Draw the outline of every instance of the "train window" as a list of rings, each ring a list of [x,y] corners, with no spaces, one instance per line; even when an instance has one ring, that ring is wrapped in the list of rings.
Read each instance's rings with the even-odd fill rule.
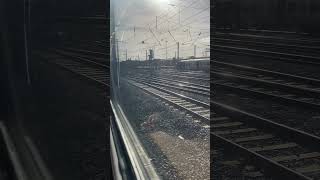
[[[107,130],[105,112],[106,86],[101,87],[84,75],[84,73],[93,73],[95,65],[100,61],[107,65],[106,45],[95,41],[105,41],[106,33],[106,1],[100,1],[40,1],[8,1],[4,3],[6,7],[5,11],[8,22],[8,43],[7,53],[15,56],[7,56],[6,63],[8,74],[8,83],[10,103],[9,116],[5,124],[8,128],[8,133],[12,142],[9,146],[11,157],[15,157],[15,163],[21,162],[21,166],[18,172],[19,179],[75,179],[79,180],[92,179],[104,179],[106,165],[105,158],[107,153],[105,148],[106,140],[105,135]],[[103,68],[96,72],[96,77],[104,81],[107,70]],[[4,127],[1,121],[0,130]],[[0,177],[3,175],[1,170]]]
[[[138,0],[134,1],[128,0],[113,0],[114,10],[113,16],[114,28],[111,39],[111,64],[112,96],[111,103],[115,116],[113,134],[118,133],[137,144],[130,146],[129,140],[123,143],[131,163],[136,163],[131,161],[134,152],[138,152],[135,158],[149,163],[147,171],[154,176],[158,176],[164,179],[209,179],[210,157],[209,136],[210,102],[209,52],[210,42],[209,13],[210,0],[188,0],[184,1],[172,0],[168,1],[158,0]],[[111,137],[119,137],[115,135]]]

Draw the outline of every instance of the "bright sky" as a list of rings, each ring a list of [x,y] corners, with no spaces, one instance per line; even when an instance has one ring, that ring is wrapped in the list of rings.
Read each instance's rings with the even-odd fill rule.
[[[126,49],[128,54],[128,58],[138,59],[138,55],[143,60],[145,60],[145,54],[146,50],[151,48],[155,50],[155,58],[166,59],[166,49],[168,59],[174,57],[177,50],[177,42],[180,42],[180,57],[194,56],[194,46],[196,46],[196,56],[200,57],[204,55],[204,50],[210,46],[210,0],[114,0],[116,4],[117,33],[117,37],[119,41],[120,57],[124,61]],[[179,8],[180,10],[180,19],[179,16]]]

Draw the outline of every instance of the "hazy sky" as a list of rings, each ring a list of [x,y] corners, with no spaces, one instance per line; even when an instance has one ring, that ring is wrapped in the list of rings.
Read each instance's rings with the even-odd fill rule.
[[[177,50],[176,42],[180,42],[180,57],[186,57],[194,55],[194,45],[196,45],[196,56],[203,56],[205,48],[209,48],[210,42],[209,38],[210,34],[210,0],[115,0],[116,4],[117,36],[120,42],[119,45],[121,58],[125,60],[125,52],[128,51],[128,58],[137,59],[135,58],[145,59],[145,51],[150,48],[155,49],[155,57],[163,59],[166,58],[166,48],[168,58],[174,57]],[[180,24],[179,21],[179,8],[180,10]]]

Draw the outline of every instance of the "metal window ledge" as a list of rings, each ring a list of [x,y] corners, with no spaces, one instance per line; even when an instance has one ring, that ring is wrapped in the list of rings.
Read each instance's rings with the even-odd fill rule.
[[[160,179],[155,170],[150,158],[149,158],[142,145],[133,129],[119,104],[115,103],[117,102],[110,101],[112,110],[111,125],[110,137],[112,166],[113,170],[113,175],[115,179],[128,179],[128,177],[132,180],[132,176],[139,180]]]

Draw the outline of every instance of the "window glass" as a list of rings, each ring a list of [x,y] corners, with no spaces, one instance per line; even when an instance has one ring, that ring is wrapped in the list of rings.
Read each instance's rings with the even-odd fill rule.
[[[118,102],[156,169],[158,175],[166,179],[209,179],[210,161],[209,125],[210,113],[210,71],[210,0],[188,0],[184,1],[172,0],[116,0],[115,5],[115,37],[112,52],[116,53],[118,61],[111,65],[111,70],[115,82],[112,93],[118,95],[112,100]]]
[[[23,108],[28,115],[24,119],[23,126],[25,131],[24,138],[27,143],[28,149],[32,154],[32,158],[41,164],[41,169],[54,179],[68,180],[73,179],[82,180],[104,178],[105,174],[107,152],[106,151],[106,124],[107,119],[105,111],[108,87],[98,85],[102,83],[93,82],[93,78],[103,81],[109,71],[92,65],[93,63],[107,64],[107,47],[106,40],[107,36],[106,1],[89,1],[85,0],[77,1],[47,1],[35,0],[30,3],[26,20],[28,37],[30,84],[30,97]]]

